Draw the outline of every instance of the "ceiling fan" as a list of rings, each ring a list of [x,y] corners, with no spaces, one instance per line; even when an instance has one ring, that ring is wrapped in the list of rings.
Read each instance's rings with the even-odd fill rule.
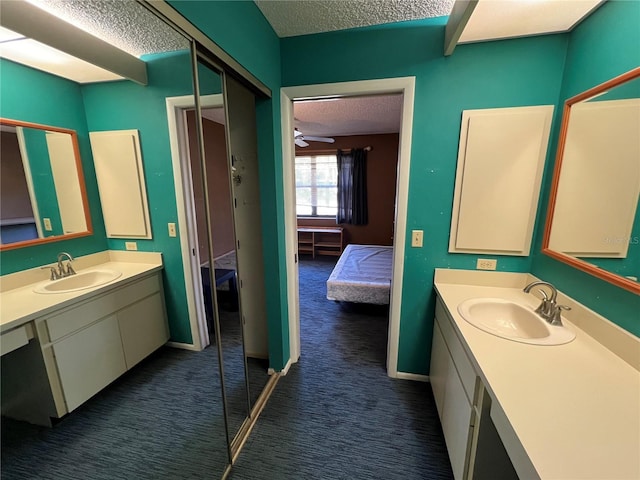
[[[294,130],[294,141],[297,146],[302,147],[306,147],[310,145],[304,140],[312,141],[328,143],[335,143],[335,138],[326,137],[306,136],[299,130],[296,127]]]

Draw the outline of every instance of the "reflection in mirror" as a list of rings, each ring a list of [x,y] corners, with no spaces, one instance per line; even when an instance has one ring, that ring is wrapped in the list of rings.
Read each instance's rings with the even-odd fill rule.
[[[224,387],[225,391],[230,443],[238,433],[249,414],[248,389],[243,344],[243,336],[238,295],[236,251],[236,242],[233,220],[225,128],[225,113],[223,106],[216,108],[202,108],[201,120],[206,172],[192,160],[192,166],[197,229],[204,288],[205,306],[213,304],[214,308],[209,307],[207,313],[211,343],[215,342],[213,316],[217,316],[222,350]],[[207,96],[222,94],[221,76],[199,59],[198,66],[198,79],[202,105]],[[195,112],[188,112],[187,119],[189,131],[195,131]],[[193,136],[191,134],[192,151],[196,151]],[[211,240],[211,251],[209,251],[208,234]],[[203,176],[206,184],[206,196],[204,191]],[[207,211],[210,217],[208,224],[206,217]],[[214,267],[211,273],[210,265]]]
[[[567,101],[559,145],[550,214],[547,223],[547,235],[543,246],[546,253],[627,289],[640,293],[640,218],[639,200],[640,196],[640,68],[597,87]]]
[[[37,243],[43,239],[49,241],[89,232],[90,223],[76,131],[6,119],[0,119],[1,132],[0,147],[0,242],[4,248],[12,248]]]
[[[216,345],[198,352],[168,347],[161,348],[126,372],[50,428],[44,428],[2,415],[2,479],[42,478],[52,475],[63,478],[221,478],[230,463]],[[178,35],[180,49],[154,51],[143,57],[147,66],[149,85],[143,86],[128,80],[80,84],[3,59],[1,83],[15,85],[15,111],[28,106],[30,118],[53,118],[65,114],[78,133],[88,176],[91,159],[88,138],[88,131],[136,129],[140,132],[141,147],[144,153],[146,179],[152,220],[176,221],[164,211],[175,209],[175,197],[170,193],[173,186],[171,158],[166,110],[166,97],[193,96],[193,85],[190,42],[166,26],[170,32],[156,28],[157,23],[149,22],[149,12],[136,1],[121,2],[75,2],[76,8],[97,8],[90,16],[102,27],[116,30],[120,25],[131,26],[130,19],[141,23],[128,29],[137,35],[151,24],[161,38]],[[187,315],[176,319],[182,312],[174,294],[186,288],[180,265],[180,247],[178,241],[149,244],[163,253],[165,269],[163,274],[172,340],[188,343],[191,339]],[[8,362],[20,369],[25,350],[21,348],[2,357],[3,386]],[[40,341],[36,338],[29,342],[28,355],[35,351],[36,361],[43,362]],[[31,390],[49,387],[48,378],[29,378]],[[110,366],[101,353],[95,368],[96,376]],[[17,91],[26,75],[35,80],[28,84],[29,91]],[[94,178],[91,201],[99,201]],[[156,47],[151,38],[144,38],[145,47]],[[2,112],[10,105],[3,95]],[[37,207],[42,218],[44,208],[38,199]],[[114,18],[126,18],[126,22],[113,22]],[[62,91],[54,90],[51,85],[61,86]]]

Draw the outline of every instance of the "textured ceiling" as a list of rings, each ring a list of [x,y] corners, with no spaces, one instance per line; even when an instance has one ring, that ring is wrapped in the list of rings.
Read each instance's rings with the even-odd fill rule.
[[[28,0],[32,3],[92,34],[137,57],[147,54],[179,50],[189,48],[188,41],[141,5],[134,0]]]
[[[284,0],[254,0],[257,5],[272,26],[279,37],[286,37],[331,31],[403,21],[435,17],[446,16],[450,15],[454,0],[306,0],[302,1]]]
[[[389,95],[383,96],[353,97],[315,101],[302,101],[294,102],[294,109],[295,125],[304,135],[313,136],[338,136],[371,134],[394,133],[399,132],[401,122],[402,102],[402,95]]]

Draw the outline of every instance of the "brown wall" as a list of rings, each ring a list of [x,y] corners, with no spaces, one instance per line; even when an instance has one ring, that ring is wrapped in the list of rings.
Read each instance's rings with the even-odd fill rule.
[[[234,249],[235,244],[229,180],[229,171],[226,148],[225,126],[203,118],[204,142],[207,165],[207,185],[211,206],[211,220],[213,227],[212,238],[215,257],[225,254]],[[187,117],[189,144],[191,155],[191,161],[200,257],[203,261],[208,258],[204,202],[204,198],[199,161],[197,139],[195,125],[195,112],[189,110]]]
[[[373,150],[367,153],[367,182],[369,221],[367,225],[356,226],[344,224],[340,225],[344,228],[345,243],[377,245],[392,245],[393,241],[397,169],[399,138],[399,134],[381,134],[373,135],[335,137],[336,142],[332,144],[309,142],[309,147],[302,148],[296,147],[296,155],[307,155],[317,153],[335,153],[337,149],[347,150],[371,146]],[[298,225],[319,226],[336,226],[335,219],[298,219]]]
[[[33,212],[29,195],[24,169],[21,158],[17,136],[15,133],[7,132],[1,132],[0,145],[0,219],[33,218]]]

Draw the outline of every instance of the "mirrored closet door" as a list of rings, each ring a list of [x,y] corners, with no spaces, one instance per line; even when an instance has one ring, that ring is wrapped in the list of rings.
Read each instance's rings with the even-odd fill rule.
[[[268,379],[268,347],[264,260],[260,198],[259,171],[257,136],[256,99],[255,94],[226,72],[223,77],[227,120],[228,152],[231,176],[231,191],[233,202],[233,217],[235,229],[239,288],[241,303],[241,316],[244,334],[244,345],[248,382],[250,408],[253,408]]]

